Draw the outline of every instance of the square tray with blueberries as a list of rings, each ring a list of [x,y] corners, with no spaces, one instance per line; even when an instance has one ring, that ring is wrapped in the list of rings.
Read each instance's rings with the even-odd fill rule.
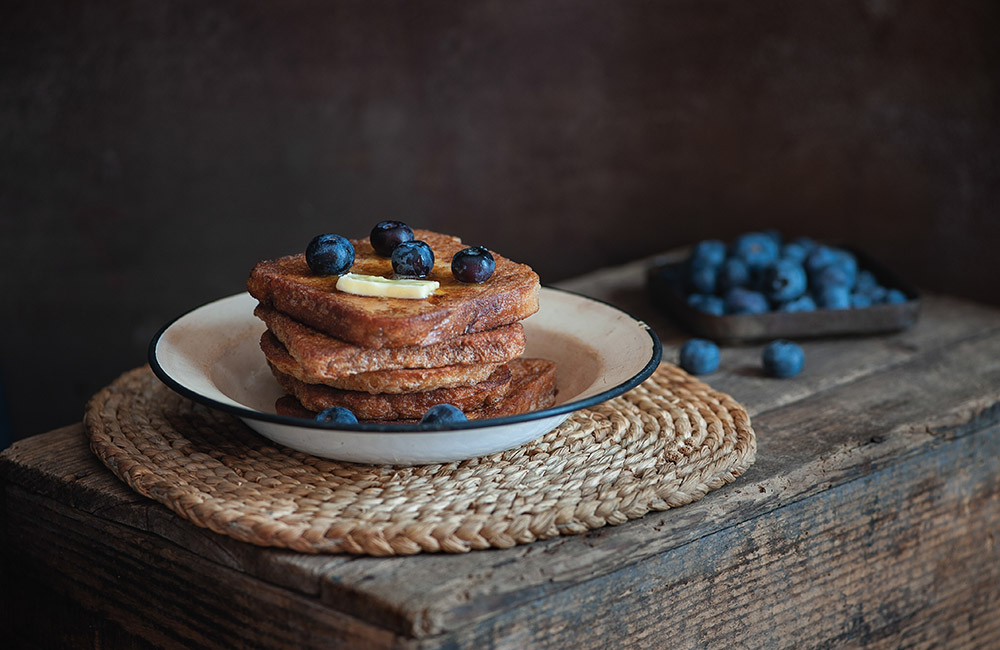
[[[746,232],[728,243],[715,239],[699,241],[690,248],[657,257],[648,269],[647,282],[652,298],[692,334],[720,343],[745,343],[768,340],[885,333],[910,327],[917,319],[920,305],[918,292],[871,257],[854,248],[819,242],[805,236],[786,240],[776,231]]]

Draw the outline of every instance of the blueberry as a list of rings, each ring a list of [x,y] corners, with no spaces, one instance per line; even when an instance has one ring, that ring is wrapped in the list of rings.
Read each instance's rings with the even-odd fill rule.
[[[831,265],[837,260],[837,256],[831,247],[823,245],[817,245],[807,256],[804,264],[807,271],[811,275],[817,273],[827,266]]]
[[[719,271],[718,267],[707,265],[702,266],[689,266],[687,276],[687,283],[690,291],[694,293],[699,293],[710,294],[715,293],[717,285],[717,279]]]
[[[725,307],[723,299],[715,295],[703,294],[692,294],[688,297],[687,301],[690,306],[702,312],[722,316],[725,312]]]
[[[759,314],[769,312],[770,306],[766,298],[762,293],[742,288],[734,288],[726,293],[724,298],[726,313],[731,314]]]
[[[686,371],[692,374],[698,375],[712,373],[718,369],[720,358],[719,348],[714,342],[704,339],[689,339],[681,347],[679,353],[679,365]]]
[[[863,291],[869,298],[872,304],[880,304],[885,302],[889,290],[880,285],[877,284]]]
[[[757,232],[751,232],[738,236],[733,244],[732,255],[744,261],[750,269],[760,268],[777,259],[779,251],[778,243],[768,234]]]
[[[854,287],[855,291],[868,293],[868,292],[879,284],[873,273],[868,270],[860,270],[857,274]]]
[[[355,250],[350,241],[340,235],[332,234],[320,234],[311,240],[306,249],[306,261],[311,271],[318,275],[339,275],[347,271],[353,265],[355,257]]]
[[[800,264],[786,259],[775,262],[764,267],[761,273],[761,288],[764,294],[772,301],[783,302],[798,298],[805,293],[807,286],[807,278],[805,270]]]
[[[315,421],[327,424],[354,424],[358,423],[358,419],[353,412],[346,408],[335,406],[323,410],[315,416]]]
[[[717,289],[722,292],[725,292],[735,288],[744,287],[748,285],[750,281],[750,272],[746,264],[741,259],[735,258],[730,258],[725,260],[719,270],[717,277]]]
[[[768,344],[763,351],[762,358],[764,371],[771,377],[788,378],[796,375],[802,370],[804,363],[804,354],[802,348],[795,343],[784,339],[779,339]]]
[[[417,240],[400,243],[392,252],[391,257],[392,268],[395,274],[402,277],[423,278],[430,274],[434,264],[434,255],[432,250],[426,242]]]
[[[691,268],[707,266],[717,267],[721,265],[725,259],[727,254],[725,243],[719,240],[702,240],[695,245],[689,260]]]
[[[455,406],[450,404],[442,403],[430,407],[424,414],[420,421],[421,424],[425,424],[439,426],[444,426],[467,421],[465,414]]]
[[[843,287],[849,290],[852,286],[852,278],[848,270],[838,263],[832,263],[813,273],[810,277],[812,287],[814,291],[820,292],[832,287]]]
[[[378,223],[372,230],[370,234],[370,241],[373,247],[378,254],[385,257],[389,257],[397,245],[414,240],[414,235],[410,227],[404,223],[399,221],[386,220]]]
[[[820,308],[829,309],[849,309],[851,306],[851,297],[850,290],[845,286],[829,286],[816,293],[816,303]]]
[[[794,239],[788,243],[794,244],[801,247],[805,250],[807,255],[820,245],[813,239],[809,237],[802,236]]]
[[[783,242],[783,237],[779,229],[772,228],[761,231],[761,235],[762,234],[772,239],[779,250]]]
[[[817,307],[813,298],[807,294],[796,299],[781,304],[778,309],[785,312],[800,312],[815,311]]]
[[[834,253],[836,260],[834,264],[843,270],[849,276],[848,284],[853,287],[856,282],[858,271],[858,262],[856,256],[849,251],[842,249],[834,249]]]
[[[483,283],[491,277],[495,269],[495,261],[492,255],[485,247],[479,246],[462,249],[453,256],[451,264],[452,273],[457,280],[464,283]]]
[[[884,301],[887,304],[901,304],[907,302],[907,297],[903,292],[897,289],[889,289],[886,294]]]
[[[828,246],[820,246],[808,256],[805,263],[813,288],[820,290],[828,286],[844,285],[850,288],[855,284],[858,268],[856,257],[848,251]]]
[[[857,309],[870,307],[872,303],[871,297],[867,294],[859,291],[855,291],[850,296],[850,301],[851,307]]]
[[[808,249],[800,243],[794,242],[790,242],[783,245],[780,252],[780,258],[803,264],[808,254]]]

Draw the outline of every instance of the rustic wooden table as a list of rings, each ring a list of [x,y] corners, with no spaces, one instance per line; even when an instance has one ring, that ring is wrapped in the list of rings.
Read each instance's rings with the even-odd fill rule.
[[[501,550],[394,558],[315,556],[255,547],[203,530],[126,488],[90,453],[81,424],[20,441],[0,456],[3,517],[2,529],[4,636],[24,647],[343,647],[347,648],[704,647],[742,648],[811,647],[1000,647],[1000,361],[1000,310],[941,296],[926,296],[918,325],[894,335],[806,342],[807,368],[794,380],[767,379],[759,371],[760,345],[725,347],[720,371],[704,379],[746,405],[760,443],[756,463],[742,478],[693,504],[597,531]],[[564,286],[617,304],[649,322],[664,340],[664,361],[673,361],[683,336],[647,302],[643,288],[643,262],[568,281]]]

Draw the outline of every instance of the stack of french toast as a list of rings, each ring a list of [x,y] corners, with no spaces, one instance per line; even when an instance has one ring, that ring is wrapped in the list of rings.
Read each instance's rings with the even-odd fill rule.
[[[456,253],[468,247],[458,238],[415,228],[412,236],[433,250],[433,264],[424,279],[438,284],[430,294],[422,298],[364,295],[336,288],[344,274],[393,283],[394,269],[389,257],[376,251],[369,238],[351,239],[355,255],[346,273],[326,274],[314,272],[303,253],[260,262],[253,269],[246,285],[251,295],[260,302],[253,313],[267,325],[259,344],[273,373],[286,395],[276,402],[277,413],[310,418],[336,406],[348,410],[361,422],[396,423],[420,422],[431,407],[449,404],[470,420],[514,415],[551,406],[555,399],[555,364],[549,360],[524,358],[525,333],[520,321],[539,310],[539,278],[531,268],[491,252],[496,266],[489,278],[481,282],[458,281],[450,265]]]

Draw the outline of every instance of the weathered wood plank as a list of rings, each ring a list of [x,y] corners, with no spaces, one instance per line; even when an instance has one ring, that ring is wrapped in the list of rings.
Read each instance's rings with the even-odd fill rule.
[[[936,442],[904,461],[694,540],[669,553],[657,554],[590,581],[575,584],[448,634],[424,639],[422,647],[541,648],[729,648],[922,647],[946,645],[954,648],[1000,647],[1000,626],[995,613],[1000,603],[1000,545],[995,543],[1000,517],[1000,428],[996,427],[960,438]]]
[[[246,544],[197,526],[176,515],[163,505],[137,494],[110,472],[90,451],[82,424],[76,424],[39,436],[20,441],[4,452],[0,468],[5,481],[104,519],[158,535],[225,567],[246,572],[270,583],[294,589],[305,594],[319,594],[321,574],[333,565],[350,561],[347,556],[327,556],[319,558],[279,549],[263,549]]]
[[[117,622],[127,632],[159,647],[383,648],[402,647],[393,634],[340,613],[312,598],[217,564],[160,537],[130,527],[91,516],[15,486],[7,486],[6,499],[4,553],[5,573],[12,583],[38,584],[64,594],[98,615]]]
[[[23,578],[0,573],[1,584],[10,589],[16,584],[16,597],[0,595],[0,627],[4,632],[4,647],[13,650],[41,648],[71,648],[75,650],[110,648],[121,650],[146,650],[150,647],[150,641],[129,633],[116,622],[96,615],[71,598],[39,580],[37,574]],[[39,615],[44,612],[44,624],[39,624]]]

